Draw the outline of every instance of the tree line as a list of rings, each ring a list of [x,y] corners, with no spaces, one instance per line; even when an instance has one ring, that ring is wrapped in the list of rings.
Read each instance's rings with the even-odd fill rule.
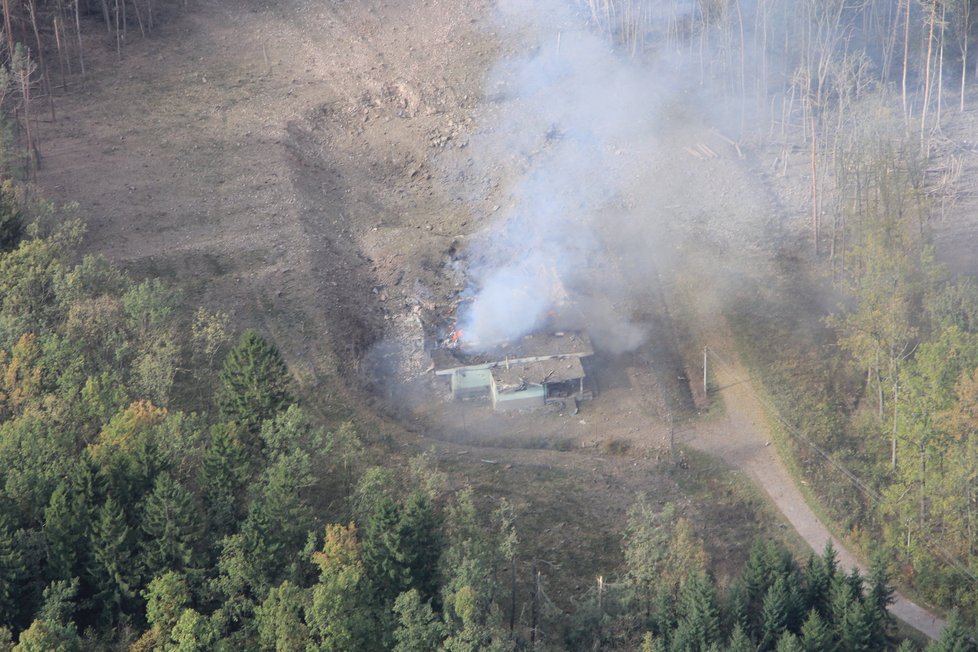
[[[931,234],[942,200],[928,182],[926,153],[882,103],[864,106],[863,118],[842,124],[832,214],[831,254],[818,260],[823,276],[817,281],[794,269],[782,268],[783,305],[767,305],[768,319],[750,318],[745,309],[733,309],[734,318],[749,335],[742,337],[755,363],[764,369],[765,383],[792,432],[799,432],[818,449],[800,440],[794,449],[800,468],[844,530],[863,542],[882,540],[897,562],[901,578],[939,606],[960,608],[970,621],[978,604],[978,556],[975,515],[978,430],[975,383],[978,370],[978,285],[971,277],[955,275],[937,262]],[[819,327],[808,297],[828,292],[839,302]],[[851,469],[857,481],[840,470]]]
[[[907,120],[915,117],[926,123],[930,112],[942,112],[944,91],[954,85],[960,110],[964,110],[969,82],[978,79],[978,64],[972,44],[978,36],[974,0],[761,0],[746,2],[742,0],[580,0],[593,24],[638,56],[680,52],[683,63],[697,66],[701,83],[710,82],[746,103],[756,102],[773,121],[796,120],[803,130],[807,124],[802,118],[814,111],[842,105],[860,93],[891,85],[897,93]]]
[[[783,0],[702,0],[688,4],[663,0],[589,0],[581,3],[593,23],[637,57],[659,58],[697,71],[699,82],[740,109],[742,143],[762,143],[777,153],[771,172],[785,176],[791,161],[806,158],[807,220],[814,265],[824,277],[813,281],[781,259],[783,305],[767,304],[759,293],[729,311],[789,426],[817,445],[794,447],[799,466],[843,528],[864,542],[880,538],[898,561],[899,576],[940,606],[959,606],[970,621],[978,604],[978,474],[978,409],[978,289],[972,279],[958,278],[938,264],[932,243],[933,225],[951,211],[971,180],[962,176],[962,162],[944,132],[950,113],[968,111],[978,73],[974,0],[843,0],[790,2]],[[808,297],[829,293],[839,302],[831,314],[814,314]],[[757,303],[765,303],[764,320],[747,313]],[[860,482],[854,483],[839,468],[851,468]],[[807,321],[825,317],[821,326]]]

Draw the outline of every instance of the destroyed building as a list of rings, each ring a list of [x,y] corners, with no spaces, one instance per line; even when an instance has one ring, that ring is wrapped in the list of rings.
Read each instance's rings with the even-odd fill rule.
[[[535,333],[485,353],[467,354],[460,348],[440,348],[433,351],[434,374],[450,378],[451,397],[456,399],[489,397],[495,411],[505,411],[543,407],[548,401],[567,399],[581,400],[591,396],[585,388],[586,375],[582,361],[593,354],[593,348],[588,335],[577,332],[559,332],[550,334]]]

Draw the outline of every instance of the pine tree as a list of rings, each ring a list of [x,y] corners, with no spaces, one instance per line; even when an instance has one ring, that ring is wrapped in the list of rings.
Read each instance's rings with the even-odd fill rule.
[[[751,631],[752,625],[752,620],[746,587],[741,579],[737,578],[732,583],[727,591],[726,604],[726,613],[728,614],[730,629],[732,630],[739,626],[745,634]]]
[[[49,578],[53,580],[69,578],[77,574],[79,551],[84,540],[87,527],[87,509],[77,509],[67,483],[62,483],[53,492],[45,513],[43,532],[46,543],[48,572]]]
[[[24,219],[15,195],[11,180],[5,180],[0,187],[0,253],[14,249],[17,245],[23,232],[24,224]]]
[[[20,592],[22,582],[26,579],[27,569],[25,563],[23,551],[19,549],[8,519],[4,514],[0,513],[0,626],[11,626],[16,624],[22,606]]]
[[[91,570],[98,592],[96,596],[97,604],[101,611],[103,618],[109,619],[132,597],[135,574],[129,530],[122,509],[110,495],[97,511],[90,538],[90,543],[93,553],[93,566]]]
[[[669,528],[665,525],[674,519],[675,510],[673,505],[667,504],[660,512],[656,511],[643,493],[629,509],[623,544],[626,571],[633,598],[646,615],[650,615],[656,591],[660,583],[660,573],[669,542]]]
[[[760,649],[768,650],[773,648],[787,629],[791,616],[792,605],[790,593],[786,581],[783,577],[778,577],[763,599],[761,615],[761,644]]]
[[[249,472],[249,463],[247,450],[239,441],[234,426],[230,424],[217,424],[211,430],[210,443],[203,455],[199,480],[208,514],[211,540],[218,541],[225,535],[231,534],[242,517],[242,499]]]
[[[681,617],[671,586],[662,585],[657,588],[653,600],[652,624],[655,630],[661,632],[669,632],[676,628]]]
[[[158,441],[165,433],[164,425],[168,415],[167,411],[154,405],[148,401],[137,401],[115,415],[100,433],[96,442],[88,447],[87,451],[98,470],[98,478],[103,482],[108,492],[118,500],[126,499],[125,508],[140,502],[152,488],[154,479],[166,462]]]
[[[841,635],[841,628],[842,624],[845,620],[847,613],[857,605],[859,601],[859,594],[854,594],[852,584],[845,575],[837,574],[833,580],[830,595],[830,618],[826,619],[832,624],[836,631]]]
[[[865,599],[873,620],[873,628],[872,641],[877,648],[882,649],[889,643],[895,622],[893,616],[889,613],[888,608],[894,601],[895,592],[890,585],[890,575],[886,567],[886,561],[880,552],[873,555],[868,581],[869,589]]]
[[[826,541],[822,556],[822,559],[827,577],[830,583],[835,578],[839,568],[837,555],[833,543],[831,539]]]
[[[831,580],[824,558],[811,554],[806,565],[804,575],[803,608],[807,610],[816,609],[820,615],[828,615]]]
[[[378,502],[363,528],[362,553],[364,569],[372,587],[372,591],[377,606],[386,609],[399,594],[410,588],[410,569],[406,566],[401,552],[403,545],[401,539],[403,532],[400,527],[401,517],[401,509],[391,498],[384,498]]]
[[[694,624],[683,617],[679,622],[675,629],[670,633],[668,649],[672,652],[698,652],[703,651]],[[599,625],[607,614],[597,613],[594,623],[588,623],[588,631],[600,631]],[[599,639],[594,639],[593,643],[589,642],[587,647],[597,650],[603,648],[606,642]]]
[[[441,521],[435,512],[429,498],[424,492],[416,491],[407,500],[402,512],[399,524],[401,550],[396,553],[401,558],[409,573],[409,586],[419,592],[419,599],[423,602],[434,602],[435,606],[439,605],[438,596],[440,581],[438,573],[438,563],[442,553],[443,543],[441,536]]]
[[[945,626],[938,640],[933,642],[926,648],[926,652],[976,652],[978,646],[975,642],[975,633],[969,630],[964,624],[957,609],[953,609],[948,616]]]
[[[749,616],[749,620],[746,624],[746,632],[752,639],[761,636],[761,611],[763,601],[770,587],[767,563],[766,547],[761,540],[757,538],[753,543],[747,563],[742,574],[742,580],[745,590],[745,611]]]
[[[49,546],[60,536],[68,535],[68,539],[56,544],[55,558],[60,565],[59,572],[64,569],[67,562],[73,559],[73,566],[68,575],[55,577],[53,572],[49,574],[51,580],[79,577],[79,609],[89,615],[99,607],[93,606],[91,597],[99,591],[92,570],[96,567],[91,542],[99,504],[102,500],[97,468],[87,450],[82,452],[70,470],[65,486],[65,493],[68,499],[67,510],[63,512],[58,508],[50,513],[45,512],[45,522],[42,532]],[[66,546],[72,545],[74,530],[80,538],[74,544],[74,548],[69,550]]]
[[[728,642],[727,652],[756,652],[756,647],[751,641],[742,625],[738,623],[735,625]]]
[[[880,649],[873,641],[874,623],[873,606],[856,600],[847,611],[841,625],[841,632],[840,643],[842,648],[848,652],[870,652]]]
[[[692,574],[686,582],[680,600],[682,616],[680,622],[680,627],[685,627],[688,633],[688,641],[693,645],[693,649],[702,650],[720,640],[720,620],[715,588],[712,581],[702,571]]]
[[[224,416],[239,423],[251,433],[256,436],[263,422],[286,408],[293,400],[289,391],[290,381],[289,372],[278,350],[252,329],[243,334],[237,346],[227,354],[220,374],[221,386],[219,394],[219,405]]]
[[[832,652],[835,648],[834,641],[831,631],[816,609],[812,608],[801,628],[801,643],[806,652]]]
[[[857,567],[853,567],[848,575],[845,576],[845,581],[849,586],[849,590],[851,595],[854,600],[861,600],[863,597],[864,585],[864,581]]]
[[[157,476],[152,490],[146,498],[141,526],[145,536],[142,543],[142,561],[148,577],[153,577],[166,570],[181,570],[194,564],[195,549],[200,533],[198,510],[189,491],[171,477],[169,473],[163,472]]]
[[[805,650],[797,635],[789,631],[784,633],[779,640],[775,649],[778,652],[805,652]]]
[[[308,454],[298,451],[290,455],[282,455],[266,471],[261,480],[261,493],[250,505],[248,518],[242,528],[243,532],[260,542],[268,580],[274,584],[281,580],[280,574],[288,567],[293,566],[297,554],[305,542],[312,523],[311,511],[303,496],[305,489],[313,483]]]

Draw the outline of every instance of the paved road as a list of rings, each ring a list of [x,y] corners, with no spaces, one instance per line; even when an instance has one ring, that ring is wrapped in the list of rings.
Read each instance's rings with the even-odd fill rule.
[[[799,534],[816,551],[821,553],[827,541],[832,541],[842,567],[849,568],[855,566],[865,575],[867,569],[827,529],[810,508],[787,471],[771,439],[763,407],[754,392],[747,372],[732,354],[726,354],[723,359],[726,364],[716,364],[712,372],[717,383],[726,409],[725,418],[698,432],[690,443],[697,448],[721,457],[741,468],[765,491]],[[943,619],[899,594],[889,610],[895,617],[931,638],[937,638],[945,623]]]

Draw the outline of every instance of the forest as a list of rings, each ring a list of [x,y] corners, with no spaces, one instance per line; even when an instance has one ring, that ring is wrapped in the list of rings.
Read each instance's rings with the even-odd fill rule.
[[[978,34],[971,0],[698,0],[583,0],[574,5],[592,28],[633,59],[655,61],[679,52],[676,63],[732,109],[738,150],[774,153],[773,173],[799,160],[807,171],[801,226],[786,240],[770,287],[745,286],[723,307],[740,349],[778,412],[782,448],[836,526],[872,564],[868,575],[840,567],[832,547],[806,557],[795,556],[779,541],[757,540],[737,576],[719,582],[703,541],[679,509],[636,496],[620,539],[622,564],[568,600],[548,598],[546,577],[535,568],[529,593],[516,580],[522,528],[511,505],[448,476],[424,453],[399,460],[356,419],[326,420],[311,403],[316,389],[292,373],[270,332],[193,302],[180,282],[121,264],[81,246],[87,232],[74,207],[45,201],[32,183],[45,149],[39,115],[58,112],[59,97],[84,90],[94,47],[122,58],[128,43],[196,8],[185,0],[4,0],[0,94],[0,650],[381,650],[410,651],[542,650],[741,651],[975,650],[978,595],[978,285],[967,270],[944,262],[933,237],[947,215],[973,207],[964,151],[973,133]],[[948,612],[948,624],[936,642],[913,640],[887,612],[897,585]]]
[[[0,644],[11,650],[154,649],[399,650],[626,649],[639,642],[643,650],[877,650],[896,642],[894,625],[886,610],[893,593],[882,561],[868,578],[839,568],[831,546],[801,566],[778,543],[757,543],[739,581],[721,590],[710,576],[707,555],[686,520],[669,507],[659,513],[641,497],[633,506],[623,541],[624,568],[581,599],[571,614],[557,609],[538,582],[528,614],[516,617],[517,597],[505,571],[514,568],[518,530],[505,500],[486,517],[471,489],[452,489],[423,456],[413,459],[407,477],[368,463],[371,458],[349,422],[328,433],[314,424],[295,395],[293,380],[275,347],[251,329],[234,339],[226,314],[184,310],[179,289],[156,278],[139,281],[98,255],[71,262],[84,226],[49,205],[37,208],[43,219],[28,222],[8,187],[4,205],[9,237],[0,256],[2,349],[0,449],[3,509],[0,524]],[[973,643],[966,625],[955,620],[928,650],[957,650]]]
[[[643,650],[871,650],[887,648],[896,638],[886,608],[893,593],[882,561],[867,579],[839,568],[831,547],[800,565],[778,544],[757,542],[740,579],[722,590],[712,581],[703,545],[671,507],[659,513],[641,498],[633,505],[623,543],[625,565],[614,578],[582,598],[572,615],[558,612],[538,584],[530,618],[515,619],[516,598],[506,580],[519,532],[504,501],[486,519],[470,489],[449,490],[443,478],[417,457],[407,478],[398,479],[392,470],[366,465],[370,458],[350,423],[328,432],[313,424],[293,394],[293,382],[276,348],[252,330],[234,340],[226,315],[181,309],[180,290],[157,279],[138,281],[97,255],[70,262],[83,227],[48,207],[48,227],[31,221],[22,240],[7,238],[0,262],[3,273],[0,455],[4,463],[0,611],[5,650],[123,649],[468,650],[625,648],[638,641]],[[940,641],[928,650],[956,650],[972,644],[968,628],[954,618]],[[7,194],[8,225],[22,215]]]

